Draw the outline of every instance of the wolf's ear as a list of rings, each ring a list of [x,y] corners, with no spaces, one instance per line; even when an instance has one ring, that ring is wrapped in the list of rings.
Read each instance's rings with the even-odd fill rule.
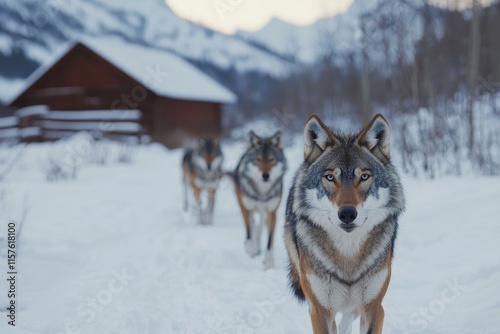
[[[250,131],[247,136],[247,140],[248,148],[251,148],[262,144],[262,138],[261,138],[258,136],[252,131]]]
[[[270,140],[271,144],[282,150],[284,148],[284,144],[282,138],[282,133],[281,131],[277,131],[269,140]]]
[[[318,116],[312,115],[307,122],[304,129],[304,140],[305,144],[304,151],[304,156],[305,160],[311,163],[315,161],[326,149],[328,145],[333,145],[334,143],[333,134],[329,128],[320,120]]]
[[[381,161],[384,162],[390,159],[390,127],[387,121],[381,114],[377,114],[370,122],[361,132],[358,138],[358,144],[367,148]]]

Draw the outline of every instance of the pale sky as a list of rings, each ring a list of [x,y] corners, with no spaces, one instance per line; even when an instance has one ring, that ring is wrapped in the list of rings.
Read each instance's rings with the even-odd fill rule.
[[[179,16],[204,25],[213,29],[228,33],[233,33],[236,29],[251,30],[257,30],[263,26],[273,17],[277,17],[285,21],[300,25],[305,25],[313,22],[322,17],[329,16],[346,10],[353,0],[164,0]]]
[[[227,33],[232,33],[238,29],[253,31],[262,28],[273,16],[288,22],[300,25],[310,24],[322,17],[326,17],[344,11],[349,7],[353,0],[164,0],[179,16],[207,27]],[[474,0],[430,0],[431,3],[447,7],[462,8],[470,6]],[[496,0],[478,0],[483,5],[490,4]]]

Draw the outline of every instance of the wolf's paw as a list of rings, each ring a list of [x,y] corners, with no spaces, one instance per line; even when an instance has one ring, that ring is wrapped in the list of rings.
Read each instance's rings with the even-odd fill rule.
[[[204,220],[202,216],[197,216],[196,221],[199,225],[204,225]]]
[[[202,217],[201,224],[206,225],[213,225],[213,217],[210,215],[205,215]]]
[[[263,260],[264,268],[265,270],[270,269],[275,267],[274,262],[273,254],[271,251],[267,250],[265,254],[264,261]]]
[[[258,245],[252,240],[251,239],[245,241],[245,249],[248,255],[252,257],[254,257],[260,254],[260,250]]]
[[[206,219],[204,215],[200,214],[198,215],[197,216],[197,221],[199,225],[206,225],[207,223],[206,224]]]

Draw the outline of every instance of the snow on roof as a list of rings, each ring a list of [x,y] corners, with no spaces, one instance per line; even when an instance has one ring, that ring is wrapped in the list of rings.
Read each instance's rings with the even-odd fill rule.
[[[5,104],[11,104],[28,88],[40,78],[66,54],[79,43],[84,45],[111,63],[155,93],[160,96],[188,100],[215,102],[231,104],[236,102],[236,96],[230,91],[182,58],[169,52],[135,44],[128,43],[122,40],[114,38],[85,38],[80,40],[69,42],[54,53],[53,58],[41,66],[26,79],[21,87],[4,99]]]

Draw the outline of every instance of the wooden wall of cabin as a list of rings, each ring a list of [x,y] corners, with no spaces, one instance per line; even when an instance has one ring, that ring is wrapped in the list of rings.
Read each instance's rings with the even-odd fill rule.
[[[221,135],[221,105],[217,103],[181,100],[169,98],[159,97],[153,92],[144,88],[141,84],[92,51],[82,45],[77,45],[55,64],[37,81],[13,103],[14,108],[40,104],[48,105],[51,110],[59,110],[138,109],[143,113],[143,124],[153,140],[162,143],[171,148],[182,147],[188,145],[193,137],[200,136],[210,137]]]
[[[40,104],[47,105],[52,110],[84,110],[137,109],[141,110],[143,114],[143,123],[148,131],[153,119],[153,113],[157,95],[101,57],[82,45],[77,45],[55,64],[12,104],[14,108]]]
[[[171,99],[169,98],[159,98],[159,102],[156,105],[154,113],[154,128],[152,132],[152,136],[153,140],[163,143],[170,148],[185,147],[191,142],[193,138],[201,136],[208,137],[219,136],[221,133],[221,105],[217,103],[193,101]]]

